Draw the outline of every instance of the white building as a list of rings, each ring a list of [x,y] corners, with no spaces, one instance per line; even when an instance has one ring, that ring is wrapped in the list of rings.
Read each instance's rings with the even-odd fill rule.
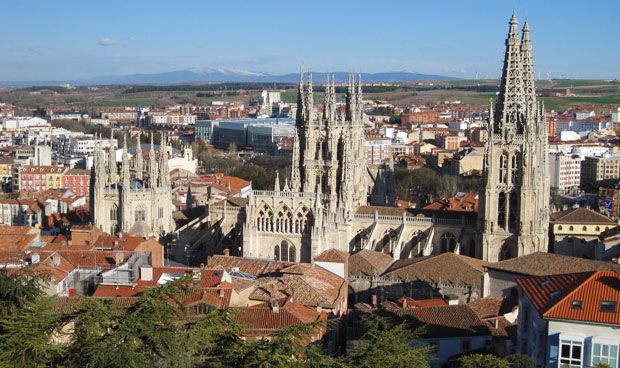
[[[566,154],[562,152],[555,152],[553,153],[549,153],[549,165],[550,187],[564,193],[579,188],[581,171],[581,157],[577,154]]]
[[[522,292],[520,302],[518,337],[518,351],[534,359],[538,366],[551,367],[569,367],[573,368],[590,367],[600,363],[617,368],[620,357],[620,312],[618,308],[620,301],[620,273],[611,270],[525,278],[516,280]]]
[[[2,126],[4,130],[19,130],[24,129],[30,127],[49,127],[50,125],[47,120],[37,117],[14,117],[9,119],[3,119]]]

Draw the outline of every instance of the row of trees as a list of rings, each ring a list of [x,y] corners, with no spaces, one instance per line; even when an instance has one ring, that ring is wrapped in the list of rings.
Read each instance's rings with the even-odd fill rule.
[[[252,182],[253,189],[260,190],[273,190],[277,171],[282,181],[286,177],[290,177],[291,162],[290,158],[284,157],[277,157],[266,155],[256,155],[250,158],[239,158],[235,152],[235,147],[229,147],[229,152],[225,155],[208,148],[204,142],[198,141],[194,146],[195,157],[199,159],[201,164],[201,170],[205,173],[213,173],[220,172],[229,175],[238,177]]]
[[[433,352],[431,348],[420,343],[421,330],[412,330],[404,324],[396,324],[385,318],[371,317],[362,320],[364,332],[353,349],[340,356],[328,356],[320,343],[307,345],[308,337],[317,328],[317,324],[302,325],[276,332],[271,339],[243,340],[241,328],[231,318],[232,311],[212,311],[200,319],[188,319],[182,300],[187,291],[188,279],[179,280],[148,290],[127,306],[112,300],[85,298],[66,301],[69,305],[60,305],[56,298],[46,296],[42,293],[38,276],[26,273],[9,275],[4,269],[0,272],[0,367],[105,367],[109,368],[124,367],[209,367],[320,368],[429,367]],[[487,355],[464,356],[454,363],[454,367],[529,368],[534,366],[529,358],[522,356],[510,356],[505,359]]]
[[[395,177],[397,197],[402,200],[411,201],[418,203],[419,207],[426,205],[440,198],[452,195],[459,191],[466,191],[477,190],[479,183],[478,179],[464,179],[454,176],[441,175],[436,171],[426,167],[413,171],[409,171],[401,167],[395,167]]]

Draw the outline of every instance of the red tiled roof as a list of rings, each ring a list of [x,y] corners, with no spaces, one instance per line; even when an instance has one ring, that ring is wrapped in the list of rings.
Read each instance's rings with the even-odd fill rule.
[[[364,249],[357,252],[350,256],[349,261],[349,275],[358,277],[365,276],[374,276],[382,274],[394,260],[391,256],[378,252]]]
[[[620,273],[613,271],[598,271],[594,272],[539,277],[521,278],[516,281],[534,306],[544,318],[573,320],[598,323],[620,325]],[[601,305],[603,301],[615,302],[615,311],[601,311]],[[574,307],[572,302],[580,302],[579,307]]]
[[[293,263],[252,258],[247,258],[219,255],[213,255],[208,261],[208,267],[213,268],[220,266],[230,273],[233,268],[238,268],[239,271],[256,276],[267,275],[277,273],[283,269],[294,264]]]
[[[426,307],[443,306],[448,305],[446,301],[441,298],[434,298],[418,300],[405,296],[403,296],[397,300],[403,308],[421,308]]]
[[[498,262],[494,263],[486,263],[485,268],[524,275],[538,276],[562,274],[581,272],[586,272],[600,270],[613,270],[620,271],[620,265],[609,262],[603,262],[551,253],[541,252],[536,252],[531,254]]]
[[[480,287],[482,274],[484,270],[483,267],[487,262],[481,260],[449,252],[433,256],[405,259],[395,261],[384,274],[387,277],[405,280],[430,280],[436,282],[448,282],[454,284],[462,284],[472,286]]]
[[[479,203],[478,196],[478,192],[474,191],[472,192],[462,193],[458,193],[453,196],[440,199],[428,205],[422,209],[426,210],[459,211],[460,212],[477,212]]]
[[[201,270],[201,276],[200,283],[201,287],[205,288],[210,287],[214,287],[221,283],[224,274],[224,270],[220,269],[205,269],[207,268]]]
[[[584,208],[574,208],[563,211],[550,214],[550,219],[552,223],[586,224],[600,224],[616,226],[617,224],[608,217],[600,213]]]
[[[346,262],[349,256],[348,252],[339,251],[335,249],[330,249],[323,252],[315,257],[314,260],[317,261],[329,262],[344,263]]]
[[[475,314],[473,310],[466,305],[451,305],[444,306],[420,308],[410,309],[411,313],[426,329],[425,337],[444,337],[471,336],[490,335],[490,332],[486,324]]]

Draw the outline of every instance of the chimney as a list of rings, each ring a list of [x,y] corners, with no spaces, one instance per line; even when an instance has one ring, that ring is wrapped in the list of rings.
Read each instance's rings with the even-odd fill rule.
[[[406,297],[403,297],[403,301],[402,306],[405,310],[408,306],[408,301]]]
[[[115,253],[115,265],[118,266],[122,264],[124,259],[123,252],[118,251],[116,252]]]
[[[219,289],[219,296],[220,298],[224,298],[225,294],[225,293],[224,289]]]
[[[274,313],[279,313],[279,306],[277,301],[276,301],[272,298],[270,298],[270,302],[273,314]]]
[[[373,294],[371,298],[372,307],[375,308],[377,308],[378,307],[377,296],[376,294]]]
[[[495,318],[494,321],[494,328],[497,329],[499,328],[499,318]]]
[[[143,281],[152,281],[153,279],[153,270],[151,266],[141,266],[140,269],[140,279]]]
[[[226,256],[230,256],[230,250],[227,248],[226,247],[223,251],[223,255]]]
[[[58,253],[54,253],[54,255],[52,257],[52,262],[54,267],[59,267],[61,259],[59,254]]]

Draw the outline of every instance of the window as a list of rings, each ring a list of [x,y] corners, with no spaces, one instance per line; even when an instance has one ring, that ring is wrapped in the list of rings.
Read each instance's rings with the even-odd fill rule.
[[[280,249],[279,245],[275,245],[274,250],[274,260],[279,261],[280,259]]]
[[[560,231],[562,230],[562,226],[560,224],[558,227],[559,232]]]
[[[446,233],[441,236],[440,243],[440,249],[441,253],[454,252],[456,247],[456,237],[451,233]]]
[[[110,210],[110,220],[115,221],[117,221],[118,217],[118,207],[115,205],[113,205]]]
[[[573,231],[574,229],[573,225],[572,227],[571,225],[569,228],[569,231]]]
[[[146,217],[144,208],[142,206],[138,206],[135,211],[134,218],[135,216],[135,222],[144,221],[145,221]]]
[[[280,260],[283,261],[288,262],[289,260],[289,251],[288,253],[289,246],[287,241],[282,241],[281,244],[281,255]]]
[[[600,311],[603,312],[610,312],[615,313],[616,311],[616,302],[614,301],[602,301],[601,304]]]
[[[463,352],[469,351],[471,347],[471,343],[470,340],[461,340],[461,351],[465,351]]]
[[[591,366],[600,363],[607,364],[613,368],[617,368],[618,358],[618,345],[612,345],[594,342],[593,345]]]
[[[582,305],[582,301],[580,300],[573,300],[571,306],[571,308],[576,309],[581,309]]]
[[[587,231],[587,227],[585,226],[583,226],[582,231]]]
[[[581,341],[565,340],[561,340],[560,349],[560,368],[582,368],[582,350],[583,344]]]
[[[598,231],[600,231],[600,227],[598,226],[596,226],[595,230]]]

